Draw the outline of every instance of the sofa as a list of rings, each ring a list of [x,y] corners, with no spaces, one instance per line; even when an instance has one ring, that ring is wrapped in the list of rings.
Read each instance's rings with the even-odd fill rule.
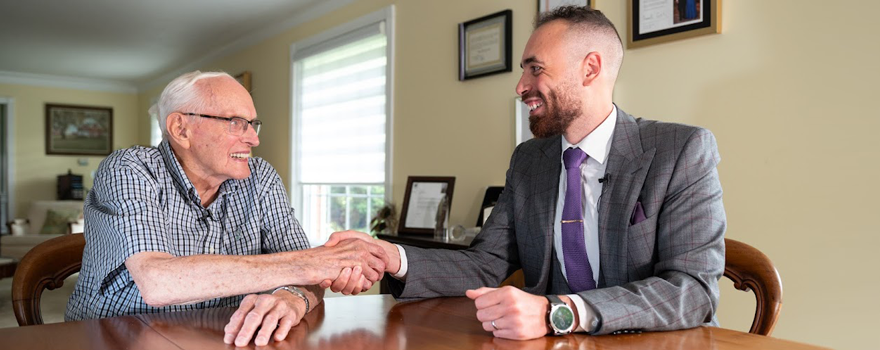
[[[63,201],[35,201],[31,204],[26,216],[9,223],[9,230],[12,234],[0,236],[0,257],[11,258],[19,260],[33,247],[49,239],[71,233],[82,233],[82,214],[84,202],[76,200],[65,200]],[[53,223],[59,220],[64,220],[62,228],[54,227],[50,230],[46,226],[47,216]],[[40,233],[50,231],[54,233]]]

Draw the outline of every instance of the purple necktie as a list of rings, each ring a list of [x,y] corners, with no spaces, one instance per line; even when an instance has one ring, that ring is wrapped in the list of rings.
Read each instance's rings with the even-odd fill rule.
[[[581,174],[580,165],[587,159],[587,155],[578,148],[568,148],[563,155],[563,159],[566,170],[567,184],[561,222],[562,244],[565,268],[569,286],[575,293],[596,288],[592,268],[589,261],[585,245],[583,215]]]

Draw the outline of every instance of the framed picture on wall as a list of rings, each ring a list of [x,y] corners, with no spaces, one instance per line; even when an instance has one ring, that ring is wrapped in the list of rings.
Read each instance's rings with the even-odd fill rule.
[[[512,10],[505,10],[500,12],[492,14],[459,24],[459,80],[463,81],[468,79],[506,72],[512,72]]]
[[[595,9],[595,4],[596,0],[538,0],[538,12],[541,13],[549,11],[561,6],[573,5],[578,6],[588,6],[591,8]]]
[[[252,89],[251,78],[252,75],[250,71],[245,71],[233,77],[250,93]]]
[[[46,122],[46,154],[61,155],[109,155],[112,151],[112,144],[113,138],[112,129],[113,109],[109,107],[98,107],[52,104],[45,104]]]
[[[708,34],[721,33],[721,14],[718,0],[631,0],[628,4],[630,27],[628,39],[628,48],[635,48]]]
[[[437,220],[437,212],[441,199],[445,197],[447,208],[451,208],[452,198],[455,181],[455,177],[438,177],[408,176],[402,211],[400,218],[398,232],[404,234],[422,234],[433,235]]]

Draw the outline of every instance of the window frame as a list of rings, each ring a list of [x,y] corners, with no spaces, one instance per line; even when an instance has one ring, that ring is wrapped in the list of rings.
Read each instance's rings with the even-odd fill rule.
[[[385,107],[386,111],[385,138],[385,175],[384,184],[385,190],[384,199],[386,203],[391,203],[392,198],[393,140],[394,101],[395,31],[394,15],[395,11],[394,5],[390,5],[382,9],[343,24],[303,40],[291,44],[289,53],[290,73],[290,95],[291,99],[290,112],[291,127],[289,131],[291,163],[289,171],[291,183],[290,190],[290,199],[294,206],[297,219],[302,222],[303,209],[303,185],[323,185],[323,183],[301,183],[299,170],[301,161],[300,142],[297,131],[301,129],[301,121],[299,117],[300,105],[296,99],[297,92],[300,88],[297,78],[301,73],[295,59],[298,51],[307,49],[333,40],[359,29],[384,22],[384,32],[386,36]],[[340,183],[327,185],[380,185],[361,183]],[[320,242],[311,242],[315,244]]]

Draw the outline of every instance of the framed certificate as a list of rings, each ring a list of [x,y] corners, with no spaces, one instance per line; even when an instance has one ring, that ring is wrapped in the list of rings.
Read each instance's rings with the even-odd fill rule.
[[[720,0],[631,0],[628,6],[630,25],[627,48],[635,48],[708,34],[721,33],[721,27]]]
[[[509,9],[459,24],[459,80],[463,81],[468,79],[512,71],[512,12]]]
[[[433,235],[437,220],[437,211],[443,197],[449,208],[451,208],[455,177],[423,177],[409,176],[407,182],[406,189],[398,232],[404,234],[424,234]]]

